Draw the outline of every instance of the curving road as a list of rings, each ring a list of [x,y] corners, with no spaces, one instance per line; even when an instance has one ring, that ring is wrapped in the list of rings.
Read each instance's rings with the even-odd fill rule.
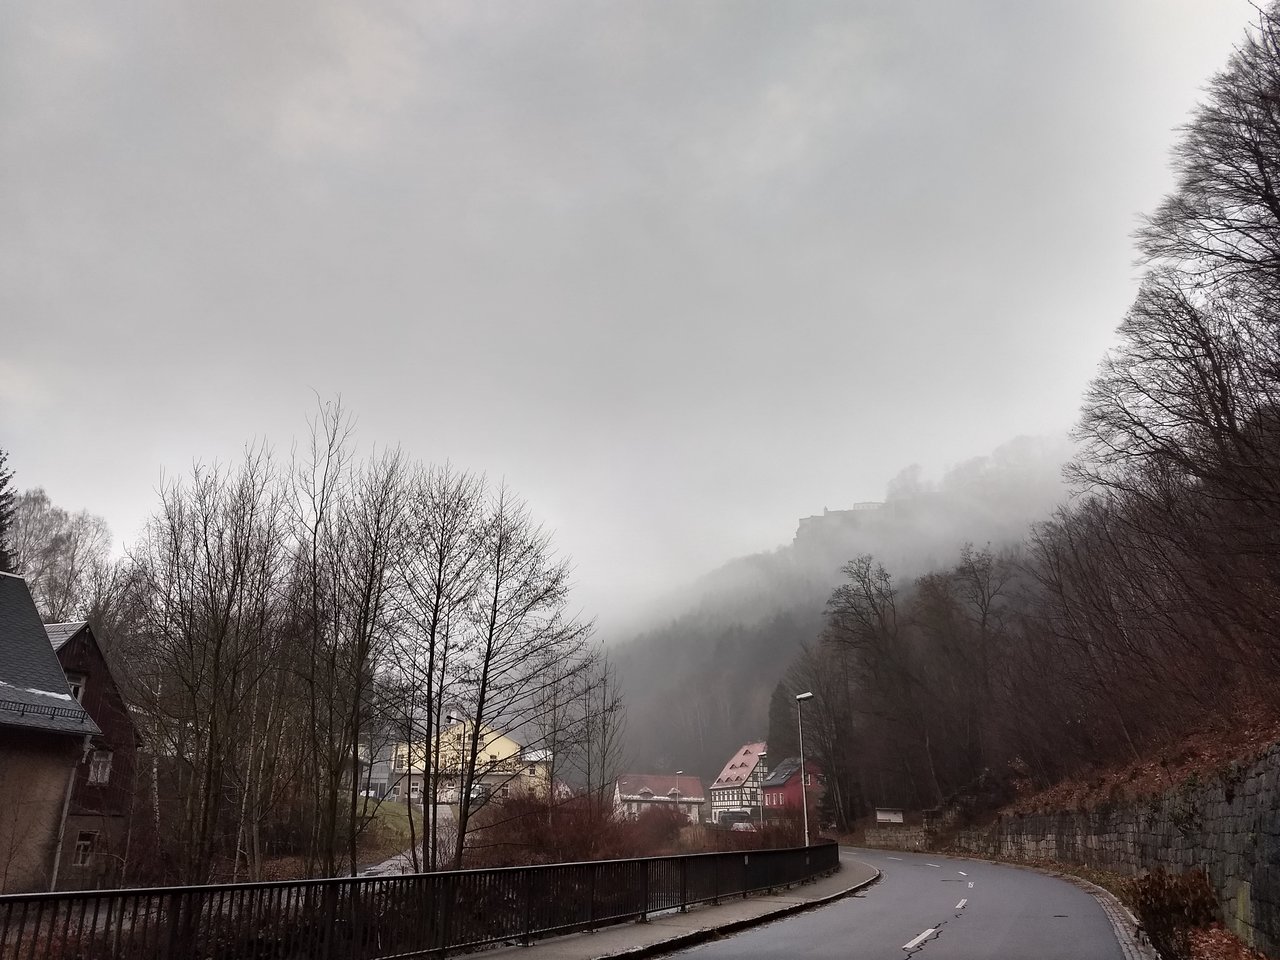
[[[1109,919],[1093,895],[1067,882],[1037,872],[977,861],[886,851],[842,850],[842,860],[857,860],[880,868],[883,878],[860,895],[720,940],[673,954],[704,960],[747,960],[751,958],[839,958],[843,960],[886,960],[906,957],[935,960],[1125,960]]]

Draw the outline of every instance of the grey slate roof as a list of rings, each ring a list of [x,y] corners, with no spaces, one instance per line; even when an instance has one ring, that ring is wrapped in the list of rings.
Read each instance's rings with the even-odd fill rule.
[[[790,757],[785,759],[775,767],[764,781],[763,787],[775,787],[785,785],[790,778],[799,770],[800,764],[799,759],[795,757]],[[811,776],[813,768],[811,762],[809,765]]]
[[[47,624],[43,625],[54,650],[60,650],[62,646],[87,625],[87,621]]]
[[[25,580],[11,574],[0,574],[0,726],[21,728],[79,735],[100,733],[99,728],[73,697],[53,647],[41,621]]]

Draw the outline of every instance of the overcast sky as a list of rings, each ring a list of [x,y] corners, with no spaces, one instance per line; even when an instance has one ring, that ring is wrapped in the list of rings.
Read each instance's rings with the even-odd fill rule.
[[[623,610],[730,557],[789,541],[799,516],[882,496],[886,479],[913,461],[934,473],[1019,434],[1063,431],[1136,286],[1131,231],[1170,184],[1167,156],[1179,124],[1254,12],[1246,0],[934,0],[930,2],[332,2],[113,3],[10,0],[0,13],[0,437],[21,487],[44,486],[59,505],[104,514],[121,544],[133,540],[154,502],[158,479],[202,459],[233,457],[247,438],[269,438],[286,452],[315,399],[339,393],[360,418],[360,439],[504,476],[551,526],[576,565],[582,604],[606,626]]]

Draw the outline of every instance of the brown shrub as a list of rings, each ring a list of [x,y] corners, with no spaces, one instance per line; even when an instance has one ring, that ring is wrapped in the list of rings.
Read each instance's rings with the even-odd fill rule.
[[[1129,897],[1142,929],[1165,960],[1192,960],[1190,931],[1210,926],[1218,916],[1218,905],[1205,872],[1199,869],[1179,874],[1156,870],[1130,881]]]

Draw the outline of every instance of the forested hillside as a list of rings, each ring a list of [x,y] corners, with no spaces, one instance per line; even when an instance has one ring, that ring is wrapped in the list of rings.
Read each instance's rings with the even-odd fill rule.
[[[1280,19],[1273,5],[1213,81],[1174,152],[1176,188],[1146,221],[1138,242],[1149,269],[1086,395],[1069,472],[1077,495],[1028,532],[1019,550],[957,548],[923,572],[901,564],[901,543],[859,544],[829,605],[821,642],[795,660],[784,693],[813,690],[812,746],[834,788],[834,818],[846,825],[873,804],[926,808],[963,795],[998,803],[1020,792],[1178,760],[1195,740],[1248,748],[1280,721],[1274,692],[1280,675],[1280,540],[1280,194]]]
[[[1062,497],[1061,466],[1069,453],[1066,440],[1019,438],[990,453],[959,465],[931,483],[914,467],[902,471],[889,483],[881,508],[859,511],[854,519],[833,516],[814,525],[788,546],[732,561],[704,578],[662,608],[668,622],[616,646],[615,661],[627,699],[629,761],[635,768],[658,771],[679,768],[713,777],[730,754],[745,741],[766,737],[770,696],[804,645],[815,642],[823,629],[825,605],[841,578],[841,567],[859,553],[873,553],[898,575],[911,578],[945,561],[967,543],[999,546],[1022,541],[1030,522],[1047,517]]]

